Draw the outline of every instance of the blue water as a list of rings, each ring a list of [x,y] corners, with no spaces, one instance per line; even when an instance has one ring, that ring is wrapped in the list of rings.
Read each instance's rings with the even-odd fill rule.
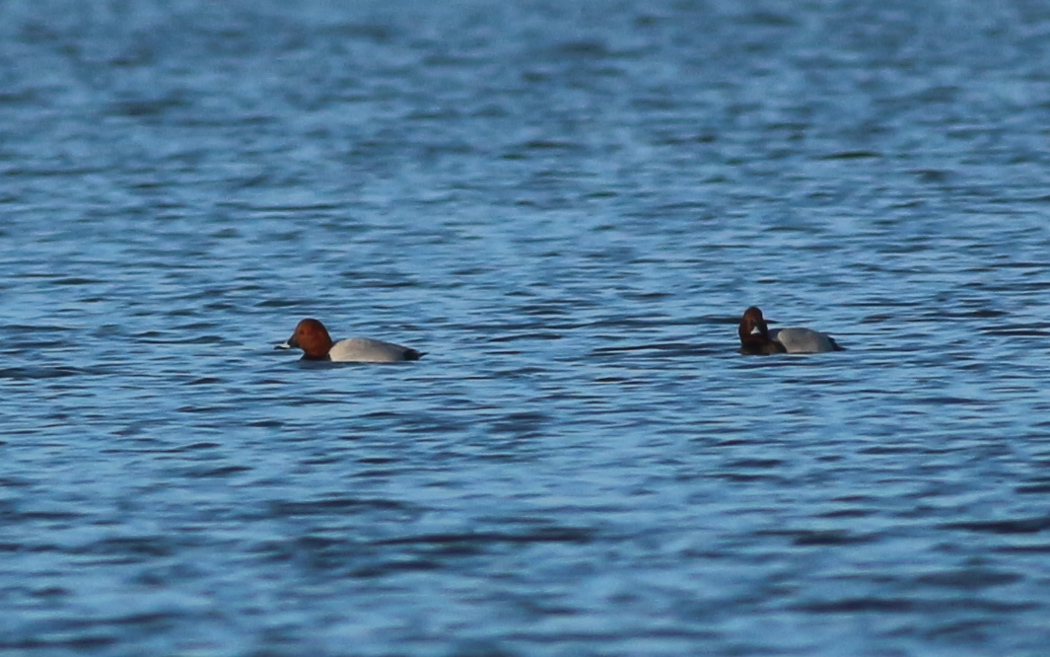
[[[486,2],[163,0],[135,2],[28,1],[0,3],[0,654],[6,655],[799,655],[1045,655],[1050,641],[1050,190],[1050,5],[972,0]],[[397,365],[309,365],[274,349],[304,316],[320,317],[337,337],[364,334],[427,351],[425,360]],[[736,321],[754,303],[779,324],[829,331],[848,351],[810,356],[749,357],[737,354]]]

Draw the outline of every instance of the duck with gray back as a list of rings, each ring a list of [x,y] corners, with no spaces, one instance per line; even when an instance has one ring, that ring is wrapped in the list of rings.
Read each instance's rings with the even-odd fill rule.
[[[425,353],[401,345],[368,338],[351,338],[333,342],[326,328],[319,320],[308,318],[299,322],[293,334],[285,343],[277,345],[276,349],[287,349],[298,348],[303,350],[302,360],[345,362],[393,362],[419,360]]]
[[[806,328],[769,329],[761,310],[753,305],[745,311],[740,322],[738,331],[741,344],[741,352],[747,354],[760,354],[764,355],[780,353],[818,353],[844,350],[834,339],[824,333]]]

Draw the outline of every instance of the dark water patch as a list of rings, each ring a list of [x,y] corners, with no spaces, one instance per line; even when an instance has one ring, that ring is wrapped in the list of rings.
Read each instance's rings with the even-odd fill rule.
[[[455,552],[465,546],[475,546],[486,547],[503,544],[560,543],[590,543],[596,534],[591,529],[564,527],[538,527],[519,533],[497,532],[442,533],[400,537],[378,541],[376,545],[387,545],[391,546],[408,545],[443,551],[451,550]]]
[[[862,613],[906,613],[913,610],[917,604],[913,601],[908,599],[896,598],[868,597],[856,597],[825,601],[805,603],[799,606],[800,610],[810,613],[827,614]]]
[[[519,438],[538,435],[542,431],[543,427],[549,423],[552,418],[545,413],[529,412],[513,412],[498,418],[494,418],[489,424],[490,430],[496,433],[510,433]]]
[[[63,167],[59,166],[23,167],[14,167],[5,171],[4,176],[10,178],[71,178],[103,174],[106,172],[101,168],[81,167],[71,165]],[[47,277],[47,275],[35,275],[39,277]]]
[[[14,489],[32,486],[35,483],[31,480],[23,477],[13,476],[6,476],[0,475],[0,488],[9,489]]]
[[[103,649],[120,641],[119,636],[104,633],[98,630],[84,632],[83,636],[74,636],[67,638],[58,637],[45,639],[41,638],[21,638],[0,639],[0,648],[15,650],[30,650],[57,649],[86,650]]]
[[[723,466],[730,469],[772,469],[777,468],[785,464],[784,460],[774,459],[748,458],[750,459],[742,459],[728,462]]]
[[[71,286],[93,285],[102,284],[106,282],[99,279],[95,279],[80,277],[61,277],[49,281],[52,285]]]
[[[80,368],[65,366],[43,367],[30,367],[16,367],[0,368],[0,378],[4,378],[16,380],[58,379],[70,377],[78,377],[94,373]]]
[[[174,453],[187,452],[197,452],[221,448],[221,444],[213,442],[202,441],[173,448],[166,450]]]
[[[398,420],[408,416],[407,414],[391,411],[373,411],[363,415],[361,419],[376,420]]]
[[[342,272],[338,277],[346,281],[347,286],[351,288],[381,289],[394,290],[413,288],[419,288],[421,285],[420,281],[401,277],[397,274],[392,272],[387,275],[377,275],[369,272],[351,271]]]
[[[781,536],[791,538],[793,546],[827,546],[860,544],[878,542],[881,538],[874,535],[860,535],[844,530],[777,530],[764,532],[761,534],[773,536]]]
[[[815,159],[828,161],[843,160],[851,160],[874,159],[881,158],[882,154],[875,151],[859,150],[857,151],[844,151],[820,156]]]
[[[956,177],[956,173],[950,170],[932,169],[917,169],[910,172],[922,183],[931,184],[944,184]]]
[[[186,385],[192,386],[205,385],[216,385],[224,383],[223,379],[216,377],[201,377],[187,382]]]
[[[84,517],[81,512],[59,511],[31,510],[22,511],[15,508],[6,508],[0,507],[0,517],[12,523],[18,522],[39,521],[55,521],[76,520]]]
[[[996,552],[1026,554],[1050,554],[1050,543],[1039,543],[1041,544],[1012,545],[998,546],[993,549]]]
[[[232,410],[233,407],[229,405],[187,405],[176,408],[177,413],[196,414],[212,415],[219,417]]]
[[[210,478],[223,478],[253,470],[252,467],[231,465],[211,468],[189,468],[184,470],[183,474],[188,477],[201,479]]]
[[[333,497],[308,502],[276,501],[270,502],[269,507],[274,517],[312,516],[349,513],[353,514],[364,513],[371,511],[414,511],[411,506],[395,500],[376,498],[371,499],[365,498]]]
[[[72,592],[68,589],[55,586],[45,586],[45,587],[34,589],[28,593],[33,597],[41,599],[57,599],[69,596]]]
[[[528,151],[536,150],[537,151],[567,151],[581,148],[582,145],[576,142],[547,140],[538,140],[531,140],[521,143],[518,148]]]
[[[915,453],[921,450],[921,446],[914,444],[902,444],[898,445],[877,445],[860,449],[859,453],[863,455],[894,455]]]
[[[1019,494],[1031,494],[1035,495],[1050,494],[1050,479],[1044,483],[1034,483],[1022,485],[1015,487],[1015,491]]]
[[[371,457],[364,457],[357,459],[357,462],[372,465],[382,465],[401,462],[403,460],[397,457],[373,456]]]
[[[132,118],[150,118],[159,117],[173,109],[183,109],[189,107],[190,103],[182,96],[170,96],[165,98],[150,100],[125,100],[113,103],[103,111],[111,116],[122,116]]]
[[[273,419],[268,419],[266,420],[260,420],[249,422],[248,421],[247,426],[261,428],[279,429],[285,427],[285,422]]]
[[[1034,517],[1030,518],[991,521],[972,521],[943,523],[936,526],[940,529],[959,530],[980,533],[1000,534],[1004,535],[1021,534],[1034,534],[1050,530],[1050,517]]]
[[[1037,341],[1043,344],[1050,344],[1050,327],[1025,325],[993,325],[991,326],[980,326],[975,328],[979,331],[984,334],[1026,339],[1025,342],[1032,341]]]
[[[878,510],[874,508],[848,508],[846,509],[838,509],[825,512],[816,515],[815,517],[832,519],[835,518],[863,518],[878,514]]]
[[[932,407],[958,405],[983,407],[988,406],[987,402],[972,398],[959,397],[940,395],[934,395],[915,398],[915,401],[924,405],[928,405]]]
[[[168,537],[158,536],[126,536],[107,538],[75,548],[71,552],[76,555],[113,557],[105,563],[131,563],[147,559],[171,556],[176,549]]]
[[[1017,573],[1005,572],[976,568],[935,572],[919,576],[914,579],[915,584],[957,590],[977,590],[1012,584],[1023,579],[1023,575]]]

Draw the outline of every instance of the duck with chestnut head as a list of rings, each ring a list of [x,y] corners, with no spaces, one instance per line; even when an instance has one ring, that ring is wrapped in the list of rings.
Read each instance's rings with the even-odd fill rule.
[[[289,349],[298,348],[303,350],[302,360],[345,362],[391,362],[419,360],[425,353],[401,345],[368,338],[352,338],[333,341],[325,326],[319,320],[308,318],[299,322],[293,334],[285,343],[277,345],[277,349]]]
[[[741,346],[741,352],[746,354],[807,353],[818,353],[844,350],[828,334],[806,328],[769,329],[767,321],[758,307],[752,306],[744,312],[738,330]]]

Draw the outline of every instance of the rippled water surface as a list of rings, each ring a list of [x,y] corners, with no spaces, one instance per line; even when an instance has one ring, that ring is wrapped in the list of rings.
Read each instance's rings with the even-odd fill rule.
[[[1050,7],[1039,2],[869,0],[814,2],[669,1],[487,2],[166,1],[119,3],[42,0],[0,4],[0,651],[5,655],[1044,655],[1050,642],[1050,274],[1050,129]],[[304,316],[320,317],[336,334],[385,338],[428,352],[424,361],[387,366],[307,363],[273,349]],[[828,330],[848,350],[812,356],[745,357],[737,353],[736,321],[754,303],[776,321]]]

